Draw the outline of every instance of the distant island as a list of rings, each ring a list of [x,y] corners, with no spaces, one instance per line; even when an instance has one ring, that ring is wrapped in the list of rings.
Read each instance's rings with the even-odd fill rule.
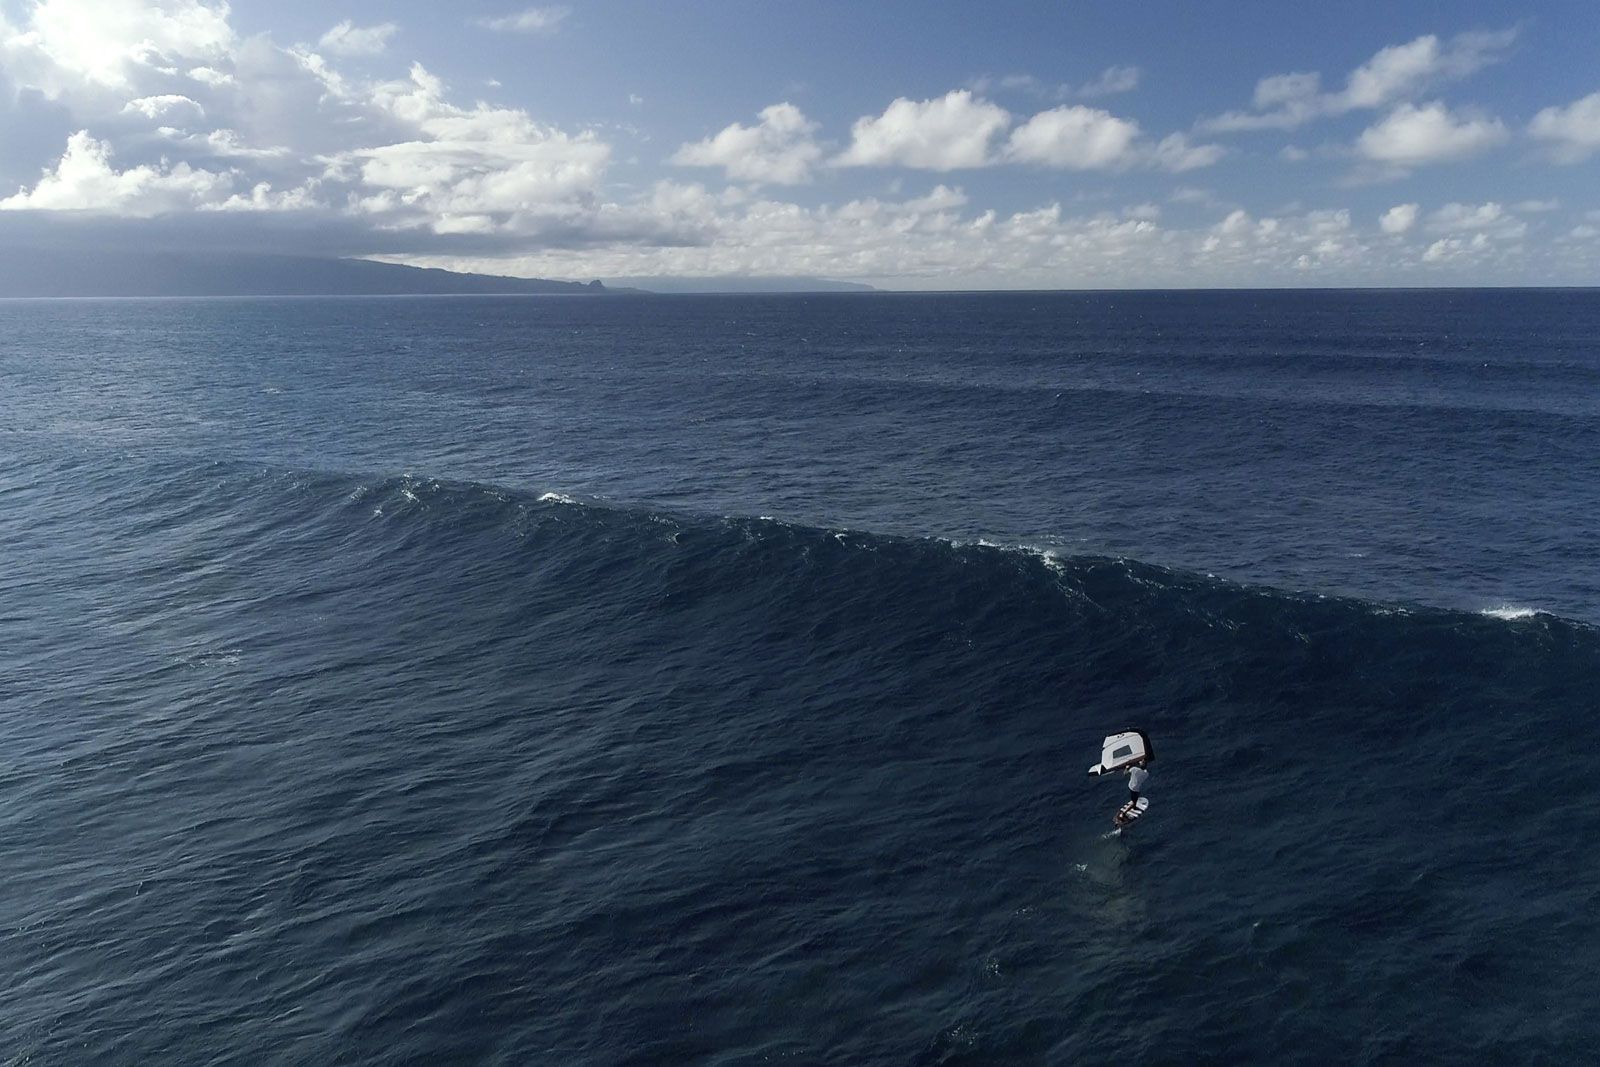
[[[585,283],[464,273],[355,259],[263,254],[111,251],[13,250],[0,259],[0,297],[105,297],[541,294],[605,295],[617,292],[596,281]]]
[[[877,292],[869,285],[802,276],[633,277],[579,282],[468,273],[359,259],[251,253],[109,250],[15,249],[0,258],[0,298],[414,295],[515,295],[568,294],[581,295],[731,293],[747,294]]]

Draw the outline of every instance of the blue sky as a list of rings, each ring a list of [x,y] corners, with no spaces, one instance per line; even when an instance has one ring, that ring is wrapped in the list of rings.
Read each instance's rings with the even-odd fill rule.
[[[413,263],[545,277],[816,275],[902,288],[1283,285],[1600,284],[1600,4],[1148,2],[983,4],[683,2],[458,3],[0,0],[0,240],[15,246],[122,243],[154,247],[233,247],[372,256]]]

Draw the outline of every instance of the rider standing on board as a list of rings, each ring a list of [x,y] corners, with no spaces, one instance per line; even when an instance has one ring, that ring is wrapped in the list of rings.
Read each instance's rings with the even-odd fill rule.
[[[1126,769],[1130,794],[1128,805],[1134,805],[1139,799],[1149,773],[1145,766],[1146,760],[1141,759],[1129,765]]]

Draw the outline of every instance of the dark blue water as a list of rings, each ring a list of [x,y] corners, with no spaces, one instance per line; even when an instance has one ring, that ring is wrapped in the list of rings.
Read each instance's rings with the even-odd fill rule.
[[[550,1063],[1584,1062],[1600,1035],[1600,790],[1589,762],[1600,735],[1600,292],[1466,291],[699,298],[0,302],[0,1058],[3,1062]],[[1123,838],[1104,838],[1122,786],[1085,777],[1103,735],[1132,725],[1155,738],[1150,815]]]

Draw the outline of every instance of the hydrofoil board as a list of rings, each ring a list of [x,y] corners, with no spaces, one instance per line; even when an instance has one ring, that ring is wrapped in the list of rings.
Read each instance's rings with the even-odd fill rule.
[[[1119,827],[1125,826],[1141,818],[1148,811],[1149,802],[1148,798],[1142,797],[1135,801],[1129,801],[1120,808],[1114,817],[1115,824]]]

